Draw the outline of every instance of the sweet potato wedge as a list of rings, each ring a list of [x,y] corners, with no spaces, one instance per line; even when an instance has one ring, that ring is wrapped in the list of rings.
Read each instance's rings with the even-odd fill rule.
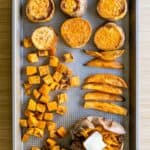
[[[114,86],[118,87],[127,88],[128,86],[126,82],[120,77],[116,75],[112,74],[96,74],[92,75],[88,77],[85,79],[85,83],[104,83]]]
[[[91,56],[102,59],[103,60],[107,61],[111,61],[115,60],[121,56],[125,53],[125,49],[121,50],[117,50],[107,51],[99,52],[91,50],[83,50],[84,53],[90,56]]]
[[[84,84],[82,87],[82,89],[93,90],[94,90],[107,93],[119,95],[122,95],[123,91],[121,88],[112,86],[107,84],[100,84],[90,83],[86,83],[88,84]]]
[[[86,93],[83,97],[85,101],[91,100],[100,101],[123,101],[124,100],[122,96],[110,94],[105,93],[101,92],[90,92]]]
[[[95,58],[97,59],[93,59],[89,61],[84,65],[86,66],[93,67],[102,68],[106,68],[119,69],[123,69],[123,65],[118,62],[114,61],[106,61],[99,59]]]
[[[111,103],[97,102],[86,101],[84,104],[84,108],[87,109],[93,109],[106,112],[116,114],[125,116],[126,114],[127,116],[127,109],[121,106]]]

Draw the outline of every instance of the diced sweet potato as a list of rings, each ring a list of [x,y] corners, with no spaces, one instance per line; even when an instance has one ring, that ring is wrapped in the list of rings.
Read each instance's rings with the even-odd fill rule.
[[[47,123],[47,127],[48,131],[55,130],[56,128],[57,127],[55,122],[50,121],[48,122]]]
[[[70,53],[66,53],[65,52],[64,57],[65,62],[70,63],[68,62],[73,62],[74,60],[73,55]]]
[[[41,95],[37,89],[33,89],[33,95],[35,99],[38,99],[40,96]]]
[[[39,91],[41,94],[48,95],[50,90],[49,86],[47,84],[43,84],[40,88]]]
[[[57,133],[60,137],[64,137],[67,133],[66,129],[63,127],[61,127],[57,129]]]
[[[40,84],[40,76],[38,75],[32,75],[34,76],[29,76],[28,79],[29,84]]]
[[[49,63],[51,67],[57,67],[59,63],[59,58],[55,56],[50,56],[50,58]]]
[[[31,127],[37,127],[38,123],[38,121],[35,116],[29,116],[28,123],[30,128]]]
[[[30,137],[31,136],[25,133],[22,138],[22,142],[27,142],[29,139]]]
[[[39,61],[38,57],[36,53],[29,53],[27,56],[27,60],[32,63],[35,63]]]
[[[49,66],[47,65],[43,65],[45,66],[39,66],[38,70],[39,68],[39,72],[40,76],[42,76],[46,75],[50,73]]]
[[[59,145],[55,145],[50,149],[53,150],[61,150]]]
[[[43,78],[44,83],[46,83],[48,85],[54,82],[54,81],[51,75],[49,74],[44,77]]]
[[[31,137],[34,133],[34,128],[28,128],[26,132],[26,134],[31,135]]]
[[[67,66],[63,65],[65,64],[60,63],[59,64],[56,69],[56,71],[62,74],[66,74],[68,69]]]
[[[31,94],[31,89],[27,89],[26,91],[25,89],[25,94],[28,96],[32,95]]]
[[[29,75],[33,75],[37,73],[37,67],[35,66],[27,66],[26,69],[26,75],[28,76]]]
[[[37,147],[32,147],[31,150],[41,150],[41,148]]]
[[[56,113],[60,115],[64,115],[66,112],[67,111],[66,107],[67,106],[59,105],[58,106]]]
[[[58,82],[62,79],[63,75],[57,71],[53,74],[53,79],[57,82]]]
[[[38,56],[41,57],[45,57],[49,55],[49,52],[46,50],[39,50],[38,52]]]
[[[56,141],[53,139],[49,138],[48,137],[47,142],[50,146],[50,147],[54,147],[52,146],[56,145]]]
[[[28,126],[27,120],[25,119],[20,119],[20,126],[23,127],[27,128]]]
[[[46,111],[46,106],[43,104],[37,103],[36,111],[43,113]]]
[[[49,86],[50,90],[52,91],[58,89],[59,89],[59,83],[55,82],[52,82]]]
[[[46,121],[39,121],[37,127],[41,129],[45,129],[46,125]]]
[[[35,112],[35,115],[38,120],[43,120],[44,114],[44,113],[39,112]]]
[[[49,133],[49,137],[55,139],[53,138],[57,138],[56,130],[50,130]]]
[[[49,121],[53,120],[53,116],[54,118],[53,113],[44,113],[44,120]]]
[[[70,80],[70,86],[75,87],[80,86],[80,80],[78,76],[73,76],[75,77],[71,77]]]
[[[31,89],[32,85],[28,83],[24,83],[23,85],[25,90]]]
[[[42,104],[43,103],[47,104],[49,102],[50,98],[50,96],[48,95],[42,95],[39,100]]]
[[[35,128],[34,131],[34,136],[41,138],[44,136],[44,130],[43,129]]]
[[[36,109],[36,103],[33,99],[29,99],[29,100],[28,104],[27,109],[31,111],[35,111]]]
[[[59,104],[64,104],[67,100],[67,94],[66,93],[62,93],[57,95],[57,99]]]
[[[32,41],[30,37],[25,38],[23,40],[23,44],[24,48],[31,48],[33,46]]]
[[[51,101],[53,102],[48,102],[47,105],[48,111],[53,112],[51,111],[56,111],[57,109],[57,102],[55,101]]]

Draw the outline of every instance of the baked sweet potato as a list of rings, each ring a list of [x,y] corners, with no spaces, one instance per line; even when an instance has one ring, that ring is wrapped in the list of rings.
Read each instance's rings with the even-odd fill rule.
[[[116,75],[112,74],[96,74],[92,75],[88,77],[85,79],[85,83],[104,83],[114,86],[118,87],[127,88],[128,86],[126,82],[120,77]]]
[[[125,53],[125,49],[121,50],[117,50],[105,51],[99,52],[91,50],[83,50],[84,53],[90,56],[91,56],[102,59],[102,60],[107,61],[111,61],[115,60],[121,56]]]
[[[100,84],[90,83],[86,83],[88,84],[84,84],[82,87],[82,89],[93,90],[94,90],[107,93],[119,95],[122,95],[123,91],[121,88],[112,86],[107,84]]]
[[[84,108],[87,109],[93,109],[106,112],[115,114],[119,115],[123,115],[123,116],[127,115],[127,109],[121,106],[111,103],[100,102],[96,102],[92,101],[93,102],[89,101],[86,101],[84,104]]]
[[[120,69],[122,69],[124,68],[123,64],[120,63],[115,61],[106,61],[99,59],[95,58],[97,59],[93,59],[89,61],[85,64],[83,65],[91,67],[104,68]]]
[[[124,100],[122,96],[110,94],[105,93],[101,92],[89,92],[85,94],[83,98],[84,98],[85,101],[89,100],[102,101],[123,101]]]

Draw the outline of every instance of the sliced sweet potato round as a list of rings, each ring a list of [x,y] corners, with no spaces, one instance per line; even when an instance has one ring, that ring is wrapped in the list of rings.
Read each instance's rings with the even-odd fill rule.
[[[97,48],[103,50],[115,50],[121,48],[123,45],[125,40],[125,36],[123,31],[121,27],[114,23],[108,23],[98,29],[95,34],[94,37],[94,42]]]
[[[125,0],[99,0],[98,4],[97,5],[97,11],[98,13],[101,17],[106,19],[109,20],[113,21],[121,19],[126,15],[127,11],[127,1]]]
[[[51,20],[54,14],[55,10],[55,5],[53,0],[28,0],[26,7],[26,15],[28,19],[32,22],[46,22]]]
[[[86,20],[82,18],[71,18],[73,19],[69,19],[64,22],[61,27],[61,35],[64,40],[68,46],[72,47],[73,48],[80,48],[86,45],[86,44],[89,40],[92,32],[92,28],[89,22]]]
[[[39,50],[50,50],[51,55],[52,54],[55,54],[57,42],[57,36],[53,28],[49,26],[42,26],[44,27],[40,27],[38,28],[33,32],[31,37],[33,45]]]
[[[60,7],[62,11],[66,14],[71,17],[81,17],[85,12],[87,8],[87,0],[61,0]]]

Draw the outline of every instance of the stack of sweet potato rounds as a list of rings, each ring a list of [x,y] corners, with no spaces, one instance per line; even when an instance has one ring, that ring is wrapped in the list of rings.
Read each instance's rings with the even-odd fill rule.
[[[88,90],[92,90],[92,92],[87,92],[83,97],[85,101],[84,106],[84,108],[89,109],[94,109],[110,113],[121,115],[127,115],[127,109],[123,107],[113,103],[111,102],[121,102],[125,99],[122,96],[123,92],[123,88],[127,88],[128,86],[126,82],[120,77],[116,75],[110,74],[95,74],[86,78],[82,87],[82,89]]]

